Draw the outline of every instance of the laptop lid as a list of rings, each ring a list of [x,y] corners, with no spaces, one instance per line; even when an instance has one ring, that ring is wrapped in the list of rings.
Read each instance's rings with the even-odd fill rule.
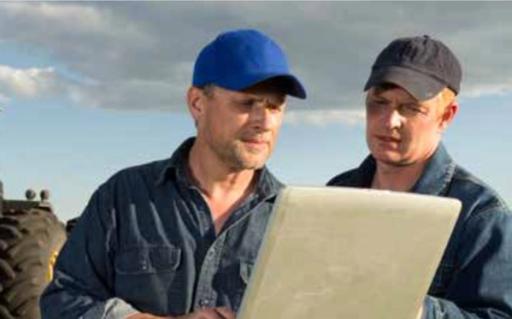
[[[460,210],[460,202],[452,199],[406,193],[337,187],[287,187],[279,195],[237,318],[242,319],[265,319],[269,318],[290,319],[330,318],[365,319],[375,318],[404,319],[415,318],[439,263]]]

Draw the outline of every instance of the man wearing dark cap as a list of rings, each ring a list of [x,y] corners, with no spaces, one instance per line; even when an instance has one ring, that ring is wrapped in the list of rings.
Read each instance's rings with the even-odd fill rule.
[[[264,166],[274,147],[286,104],[286,94],[305,99],[306,94],[302,85],[289,71],[285,54],[271,38],[255,30],[237,30],[221,34],[201,51],[195,63],[192,85],[187,93],[188,108],[197,128],[197,136],[187,140],[176,150],[171,158],[125,169],[114,175],[95,192],[59,256],[52,281],[42,297],[41,304],[43,318],[91,318],[176,318],[233,319],[239,306],[254,263],[274,200],[282,185]]]
[[[397,39],[389,44],[377,57],[366,85],[366,137],[370,154],[359,167],[334,177],[328,185],[392,190],[458,198],[462,203],[462,210],[423,305],[421,317],[429,319],[512,318],[512,220],[510,212],[503,200],[488,186],[454,162],[441,142],[442,135],[453,119],[459,108],[455,97],[459,92],[462,72],[457,58],[442,42],[425,36]]]

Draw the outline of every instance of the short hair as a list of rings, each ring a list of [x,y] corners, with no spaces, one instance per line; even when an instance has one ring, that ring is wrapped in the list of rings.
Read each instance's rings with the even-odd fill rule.
[[[207,84],[199,87],[196,87],[201,90],[205,96],[210,97],[212,97],[214,93],[214,88],[215,90],[216,85],[209,83],[211,84]]]

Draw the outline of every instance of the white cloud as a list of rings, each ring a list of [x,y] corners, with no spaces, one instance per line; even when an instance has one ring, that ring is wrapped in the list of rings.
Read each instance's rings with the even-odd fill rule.
[[[82,105],[117,109],[184,110],[184,95],[191,78],[193,62],[199,50],[221,31],[236,28],[257,28],[273,36],[287,52],[293,69],[306,86],[309,96],[307,103],[297,103],[297,108],[320,110],[309,114],[292,115],[288,121],[306,121],[310,123],[327,123],[334,121],[353,123],[361,120],[354,105],[361,105],[361,91],[377,53],[395,37],[428,34],[441,39],[459,56],[464,68],[463,96],[471,98],[485,94],[503,94],[512,90],[512,69],[509,62],[512,49],[512,3],[502,2],[323,2],[319,3],[297,2],[118,2],[22,3],[0,3],[0,42],[2,46],[15,45],[37,53],[42,52],[58,65],[57,70],[63,67],[87,82],[61,76],[56,70],[38,66],[20,69],[3,65],[0,94],[7,98],[18,97],[31,98],[50,93],[69,98]]]
[[[482,84],[474,84],[471,86],[464,88],[463,94],[460,95],[463,97],[472,98],[476,98],[484,96],[489,96],[496,95],[501,96],[505,95],[510,92],[512,92],[512,79],[505,83],[495,84],[480,83]]]
[[[44,68],[35,68],[19,69],[4,65],[0,65],[0,95],[3,96],[3,101],[7,100],[9,96],[13,96],[21,98],[34,98],[59,93],[59,88],[62,84],[54,69],[50,67]]]
[[[49,23],[55,23],[72,25],[74,29],[91,30],[97,29],[98,31],[102,31],[102,20],[102,14],[97,10],[91,7],[85,7],[81,5],[71,3],[58,5],[47,3],[37,3],[27,4],[14,2],[6,4],[3,8],[7,14],[17,17],[23,17],[32,20],[43,19]]]

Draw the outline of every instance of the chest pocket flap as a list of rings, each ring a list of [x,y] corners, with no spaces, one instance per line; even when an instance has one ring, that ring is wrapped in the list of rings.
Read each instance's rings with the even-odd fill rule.
[[[122,274],[146,274],[160,272],[174,271],[179,267],[181,260],[181,249],[174,246],[162,245],[157,246],[137,246],[124,249],[117,254],[115,258],[115,268],[117,273]]]

